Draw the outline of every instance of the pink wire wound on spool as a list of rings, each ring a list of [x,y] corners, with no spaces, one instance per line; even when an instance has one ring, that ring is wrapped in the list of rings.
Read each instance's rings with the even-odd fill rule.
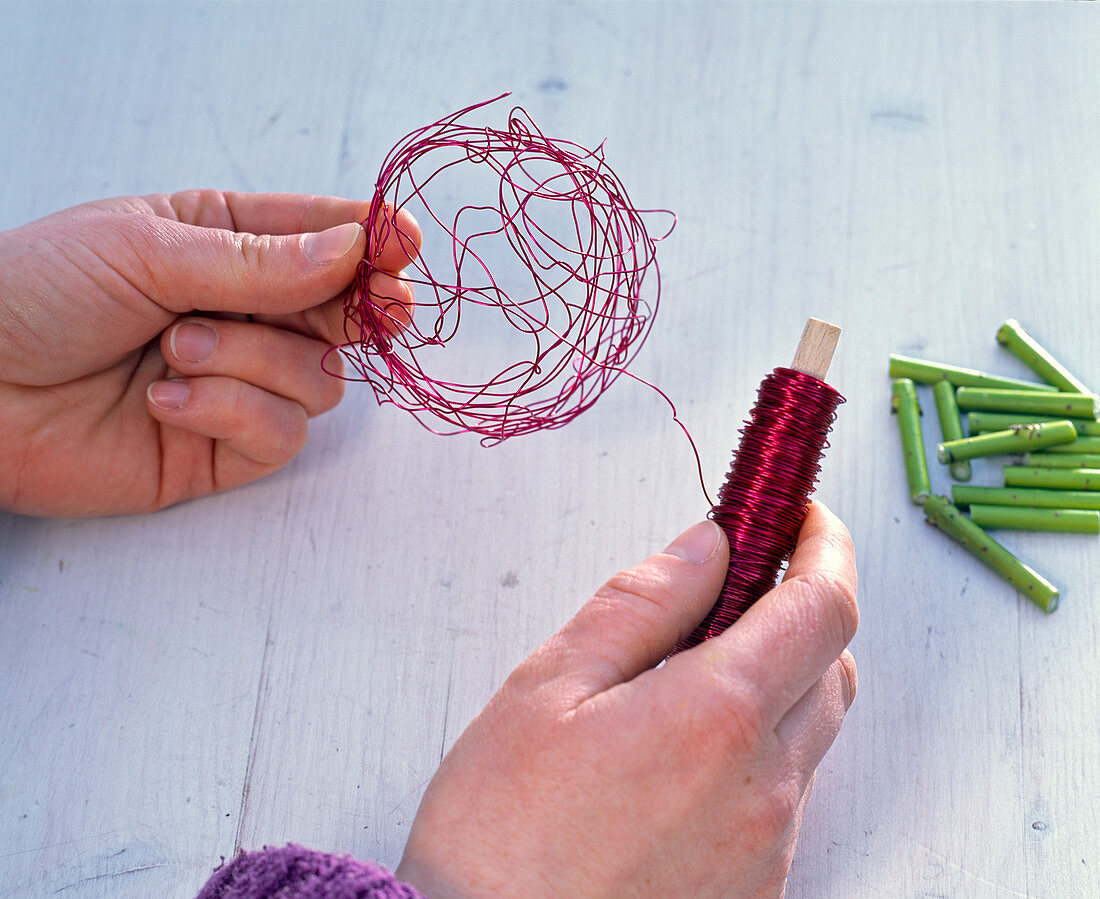
[[[790,368],[777,368],[761,382],[755,404],[742,430],[739,446],[710,517],[723,528],[730,545],[730,563],[719,599],[700,625],[674,649],[675,654],[719,634],[735,622],[751,605],[773,587],[782,564],[794,549],[820,469],[820,463],[837,408],[845,399],[823,380],[839,335],[838,327],[810,318]]]

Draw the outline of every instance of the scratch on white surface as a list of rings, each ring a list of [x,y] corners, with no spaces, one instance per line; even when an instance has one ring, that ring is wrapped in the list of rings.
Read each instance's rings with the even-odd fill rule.
[[[97,833],[76,837],[72,839],[64,840],[26,848],[0,853],[0,860],[6,859],[25,854],[43,852],[47,850],[65,847],[96,840],[114,838],[121,832],[117,830]]]
[[[447,727],[449,718],[453,679],[453,669],[448,675],[446,694],[444,700],[444,718],[442,726],[441,743],[439,753],[439,763],[441,764],[446,752],[447,742]]]
[[[943,853],[915,840],[910,840],[911,844],[931,856],[941,864],[981,885],[989,887],[999,891],[997,895],[1016,897],[1023,899],[1030,899],[1029,894],[1005,886],[975,873],[952,861]]]
[[[922,108],[918,104],[909,106],[891,106],[873,110],[869,115],[869,120],[874,124],[882,126],[895,131],[905,131],[918,129],[928,124],[928,120]]]
[[[917,267],[923,263],[915,261],[908,261],[904,262],[900,262],[878,267],[876,270],[879,273],[886,273],[911,269]]]
[[[80,885],[86,883],[109,878],[121,877],[125,875],[158,868],[166,867],[167,863],[157,863],[155,864],[145,865],[114,872],[108,872],[83,878],[51,891],[53,895]]]
[[[450,719],[451,702],[454,679],[454,669],[457,633],[454,629],[447,629],[450,631],[448,667],[446,690],[443,704],[444,714],[441,731],[439,757],[439,763],[441,763],[446,753],[448,742],[448,727]]]
[[[274,606],[270,606],[257,689],[257,694],[251,731],[249,741],[248,752],[240,802],[237,827],[234,839],[234,855],[240,852],[255,759],[257,736],[267,688],[270,649],[272,645],[271,637]]]

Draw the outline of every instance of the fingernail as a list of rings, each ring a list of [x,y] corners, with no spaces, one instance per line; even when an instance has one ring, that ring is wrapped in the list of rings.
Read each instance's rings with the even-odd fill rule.
[[[723,535],[720,529],[714,522],[707,520],[694,525],[682,533],[665,549],[666,553],[696,564],[701,564],[710,560],[718,550]]]
[[[150,400],[157,406],[164,409],[173,409],[181,407],[189,397],[190,387],[186,381],[180,380],[162,380],[151,383],[146,391]]]
[[[202,323],[195,321],[185,321],[176,325],[169,335],[169,343],[171,351],[179,360],[190,363],[198,363],[206,360],[213,352],[217,342],[217,334],[213,329]]]
[[[302,246],[308,258],[316,264],[331,264],[341,259],[354,247],[362,230],[360,225],[354,222],[343,224],[320,232],[303,235]]]

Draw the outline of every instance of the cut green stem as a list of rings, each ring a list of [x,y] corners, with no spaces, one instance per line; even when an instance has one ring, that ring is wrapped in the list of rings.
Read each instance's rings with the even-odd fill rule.
[[[907,378],[919,383],[932,384],[943,379],[957,386],[967,386],[1041,391],[1050,389],[1048,385],[1024,380],[993,375],[976,370],[891,353],[889,364],[889,373],[891,378]]]
[[[1089,388],[1060,363],[1031,336],[1017,321],[1010,319],[1002,324],[996,335],[997,341],[1008,349],[1044,380],[1062,391],[1074,393],[1092,393]]]
[[[1072,509],[1100,510],[1100,492],[1030,488],[1002,487],[989,487],[957,484],[952,486],[952,499],[957,506],[968,506],[972,503],[990,505],[1001,505]]]
[[[930,522],[1011,583],[1045,612],[1053,612],[1058,606],[1059,593],[1056,587],[1016,557],[969,519],[943,497],[936,495],[929,495],[924,505],[924,513]]]
[[[972,410],[967,415],[968,432],[972,435],[989,431],[1003,430],[1016,425],[1038,423],[1045,421],[1063,420],[1064,416],[1052,415],[1042,416]],[[1078,419],[1073,422],[1080,436],[1100,436],[1100,421]]]
[[[1083,454],[1046,451],[1046,452],[1030,453],[1024,454],[1023,465],[1055,468],[1100,469],[1100,454]]]
[[[1077,440],[1077,432],[1070,420],[1016,426],[1008,430],[991,432],[974,437],[940,443],[937,450],[938,460],[944,464],[993,455],[1017,454],[1071,442]]]
[[[1065,444],[1061,444],[1056,447],[1048,447],[1049,452],[1080,454],[1100,454],[1100,437],[1079,437],[1075,440]]]
[[[1063,418],[1096,420],[1098,411],[1098,398],[1092,394],[1047,391],[1047,392],[960,387],[955,397],[960,408],[1056,416]]]
[[[1067,533],[1100,534],[1100,512],[1088,510],[997,505],[970,503],[970,519],[982,528],[1058,532]]]
[[[937,381],[933,386],[933,392],[944,442],[962,440],[964,436],[960,413],[955,398],[955,387],[949,381]],[[953,478],[959,481],[969,481],[972,475],[971,467],[968,461],[955,461],[950,464],[950,471]]]
[[[911,501],[914,505],[922,505],[931,491],[928,469],[920,422],[921,412],[914,383],[911,379],[902,378],[894,381],[892,387],[892,407],[897,419]]]
[[[1085,490],[1100,491],[1100,469],[1068,469],[1026,466],[1004,466],[1003,471],[1004,486],[1009,487],[1033,487],[1066,490]]]

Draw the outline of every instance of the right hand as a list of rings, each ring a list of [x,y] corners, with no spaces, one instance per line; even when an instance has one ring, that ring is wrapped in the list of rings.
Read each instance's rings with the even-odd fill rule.
[[[855,664],[845,649],[857,626],[856,573],[851,542],[841,522],[817,502],[810,509],[783,582],[755,604],[726,632],[655,667],[701,620],[717,598],[727,566],[727,540],[709,521],[685,531],[666,551],[610,579],[564,628],[521,664],[453,747],[426,791],[397,874],[430,897],[594,897],[667,896],[781,897],[816,766],[834,739],[855,693]]]

